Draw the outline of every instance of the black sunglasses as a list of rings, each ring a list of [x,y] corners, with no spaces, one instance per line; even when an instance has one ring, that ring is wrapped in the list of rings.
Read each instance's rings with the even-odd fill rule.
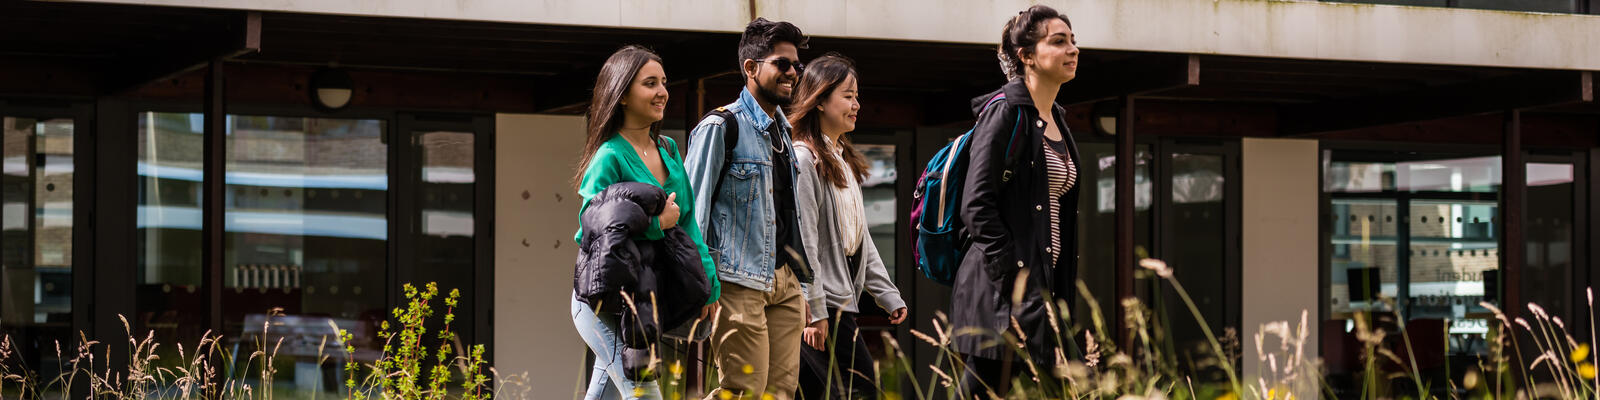
[[[792,61],[786,58],[777,58],[770,60],[753,60],[758,63],[770,63],[781,72],[786,72],[792,67],[798,75],[804,73],[804,63],[797,61]]]

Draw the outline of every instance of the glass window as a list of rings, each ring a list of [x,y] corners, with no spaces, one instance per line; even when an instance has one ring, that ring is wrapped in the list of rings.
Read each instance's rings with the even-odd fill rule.
[[[897,276],[898,272],[896,261],[896,229],[899,225],[896,199],[897,165],[895,145],[869,144],[853,144],[866,159],[868,164],[868,175],[866,181],[861,184],[863,203],[869,231],[876,246],[891,277]]]
[[[1522,275],[1522,300],[1539,304],[1552,315],[1571,316],[1588,311],[1585,304],[1573,302],[1582,299],[1573,292],[1578,289],[1572,284],[1579,279],[1574,270],[1573,255],[1575,244],[1573,240],[1575,197],[1573,163],[1529,163],[1527,167],[1528,193],[1524,229],[1526,237],[1526,258],[1525,271]]]
[[[282,375],[296,378],[275,382],[281,389],[333,390],[339,385],[323,381],[334,372],[331,364],[319,367],[317,356],[338,353],[335,328],[351,331],[359,360],[370,361],[377,355],[376,325],[386,317],[388,274],[388,147],[384,140],[385,121],[234,115],[226,121],[223,290],[221,300],[223,347],[236,360],[245,360],[258,343],[285,343],[276,353]],[[158,343],[193,345],[207,326],[205,318],[213,304],[202,282],[201,239],[202,117],[198,113],[140,113],[139,156],[139,262],[135,330],[154,330]],[[175,346],[163,346],[162,362],[176,362]],[[274,312],[283,314],[263,335],[265,319]]]
[[[861,185],[864,211],[868,232],[878,251],[889,277],[898,283],[901,272],[897,267],[897,229],[900,225],[896,196],[898,170],[896,162],[897,146],[892,144],[852,143],[856,150],[860,152],[867,162],[867,178]],[[894,326],[886,321],[889,310],[882,310],[876,301],[870,300],[870,293],[864,293],[859,312],[864,317],[858,322],[863,331],[894,331]],[[874,332],[863,336],[873,354],[885,354],[880,334]],[[916,305],[911,303],[910,308],[914,309]],[[902,286],[901,291],[908,290]]]
[[[1499,209],[1502,181],[1501,156],[1465,157],[1433,154],[1326,151],[1324,155],[1325,228],[1328,239],[1326,320],[1321,323],[1323,354],[1332,382],[1340,382],[1362,369],[1353,317],[1368,312],[1375,326],[1395,333],[1402,317],[1415,345],[1418,367],[1424,370],[1461,370],[1487,354],[1493,316],[1480,302],[1499,303],[1501,220]],[[1569,318],[1575,314],[1573,284],[1574,166],[1570,163],[1529,163],[1525,239],[1528,252],[1520,290],[1524,301],[1538,303],[1553,315]],[[1399,348],[1398,338],[1391,334],[1389,348]]]
[[[1428,319],[1449,321],[1446,331],[1453,339],[1476,340],[1487,333],[1486,310],[1478,305],[1481,301],[1492,300],[1492,296],[1486,297],[1485,277],[1494,278],[1499,267],[1498,230],[1495,216],[1499,205],[1494,201],[1442,200],[1413,200],[1409,202],[1410,221],[1408,225],[1410,248],[1407,253],[1409,272],[1407,281],[1409,301],[1405,303],[1408,319]]]
[[[263,322],[275,308],[284,314],[265,334],[265,344],[287,339],[277,356],[280,363],[294,362],[293,372],[283,368],[283,374],[297,378],[278,382],[303,389],[333,389],[338,385],[323,385],[321,379],[300,369],[318,370],[318,355],[337,352],[338,345],[322,349],[324,335],[333,344],[339,328],[351,331],[356,347],[370,351],[380,346],[375,334],[379,323],[386,318],[388,255],[388,152],[384,137],[385,121],[236,115],[228,117],[225,190],[224,281],[222,304],[224,341],[237,340],[242,357],[262,338]],[[372,352],[357,352],[358,360],[371,361]]]
[[[1351,312],[1377,306],[1375,294],[1394,296],[1398,293],[1394,285],[1398,272],[1397,246],[1399,233],[1395,221],[1397,207],[1393,201],[1362,199],[1334,199],[1332,206],[1332,254],[1329,295],[1329,308],[1337,315],[1346,315]]]
[[[180,338],[187,343],[195,343],[204,331],[207,299],[200,291],[201,277],[201,208],[202,121],[200,114],[160,113],[139,113],[139,134],[137,146],[138,202],[136,221],[137,253],[136,314],[131,320],[135,331],[154,331],[158,343],[174,343]]]
[[[1227,293],[1239,289],[1231,287],[1227,265],[1227,205],[1224,201],[1226,174],[1223,155],[1173,153],[1167,158],[1171,163],[1170,191],[1172,204],[1165,211],[1163,238],[1169,238],[1160,255],[1173,268],[1174,278],[1185,287],[1207,324],[1219,335],[1225,334],[1224,329],[1230,327],[1226,318],[1229,313]],[[1213,361],[1202,361],[1215,354],[1202,330],[1184,303],[1174,290],[1164,289],[1159,297],[1164,307],[1180,365],[1193,373],[1195,379],[1210,382],[1226,382],[1226,372],[1211,366]]]
[[[42,376],[49,377],[58,375],[57,341],[67,347],[75,344],[71,323],[72,293],[73,188],[74,184],[73,143],[75,125],[72,119],[42,119],[0,116],[3,139],[0,149],[3,171],[0,175],[0,308],[0,331],[14,343],[17,353],[7,362],[21,362]]]
[[[475,282],[475,188],[474,151],[475,135],[470,132],[438,131],[412,131],[413,141],[418,147],[419,170],[410,174],[416,181],[414,218],[418,219],[409,233],[414,240],[412,248],[404,251],[410,253],[416,274],[409,280],[420,287],[427,282],[438,282],[441,297],[453,290],[460,290],[462,295],[450,329],[459,337],[461,346],[473,344],[476,318],[470,310],[475,309],[473,290]],[[438,309],[434,323],[443,318],[444,309]],[[430,332],[440,332],[440,325],[429,325]],[[456,349],[454,355],[462,355],[461,349]]]
[[[1109,143],[1078,143],[1080,158],[1093,161],[1078,164],[1081,184],[1077,241],[1079,258],[1078,277],[1090,290],[1104,317],[1111,318],[1120,303],[1115,300],[1115,234],[1116,226],[1115,213],[1116,167],[1115,146]],[[1154,160],[1147,145],[1140,145],[1136,148],[1135,181],[1135,244],[1147,254],[1153,254],[1151,247],[1151,207],[1154,201],[1153,182],[1151,175]],[[1089,306],[1081,297],[1075,300],[1074,316],[1091,316]],[[1085,317],[1072,322],[1086,329],[1092,329],[1091,322]]]

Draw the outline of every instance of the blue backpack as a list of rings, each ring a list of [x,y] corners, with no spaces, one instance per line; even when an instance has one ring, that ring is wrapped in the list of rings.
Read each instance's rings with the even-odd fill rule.
[[[967,154],[974,131],[969,130],[941,149],[926,166],[917,183],[913,196],[914,207],[910,217],[912,229],[917,235],[913,255],[918,267],[926,277],[947,287],[953,284],[958,269],[971,242],[970,237],[959,217],[959,212],[969,158]],[[1005,163],[1008,177],[1014,156],[1017,129],[1014,128],[1007,149]],[[1006,97],[1001,92],[984,104],[983,111]]]

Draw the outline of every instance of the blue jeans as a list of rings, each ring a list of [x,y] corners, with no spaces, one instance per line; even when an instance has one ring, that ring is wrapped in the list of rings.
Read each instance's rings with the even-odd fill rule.
[[[574,297],[571,301],[572,319],[579,333],[596,357],[585,397],[585,400],[641,399],[660,400],[662,396],[657,381],[637,382],[630,380],[625,376],[620,357],[623,345],[618,335],[618,317],[613,315],[599,316],[586,304],[578,300]]]

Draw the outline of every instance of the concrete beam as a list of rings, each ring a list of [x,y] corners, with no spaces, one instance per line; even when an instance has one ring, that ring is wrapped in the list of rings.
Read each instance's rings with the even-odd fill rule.
[[[1038,0],[1070,14],[1084,48],[1288,58],[1581,70],[1600,70],[1600,16],[1278,0]],[[696,31],[739,32],[752,14],[795,22],[813,36],[994,44],[1003,21],[1036,1],[894,0],[871,1],[825,0],[691,0],[667,2],[651,0],[378,0],[357,2],[310,0],[63,0],[68,1],[354,15]]]

